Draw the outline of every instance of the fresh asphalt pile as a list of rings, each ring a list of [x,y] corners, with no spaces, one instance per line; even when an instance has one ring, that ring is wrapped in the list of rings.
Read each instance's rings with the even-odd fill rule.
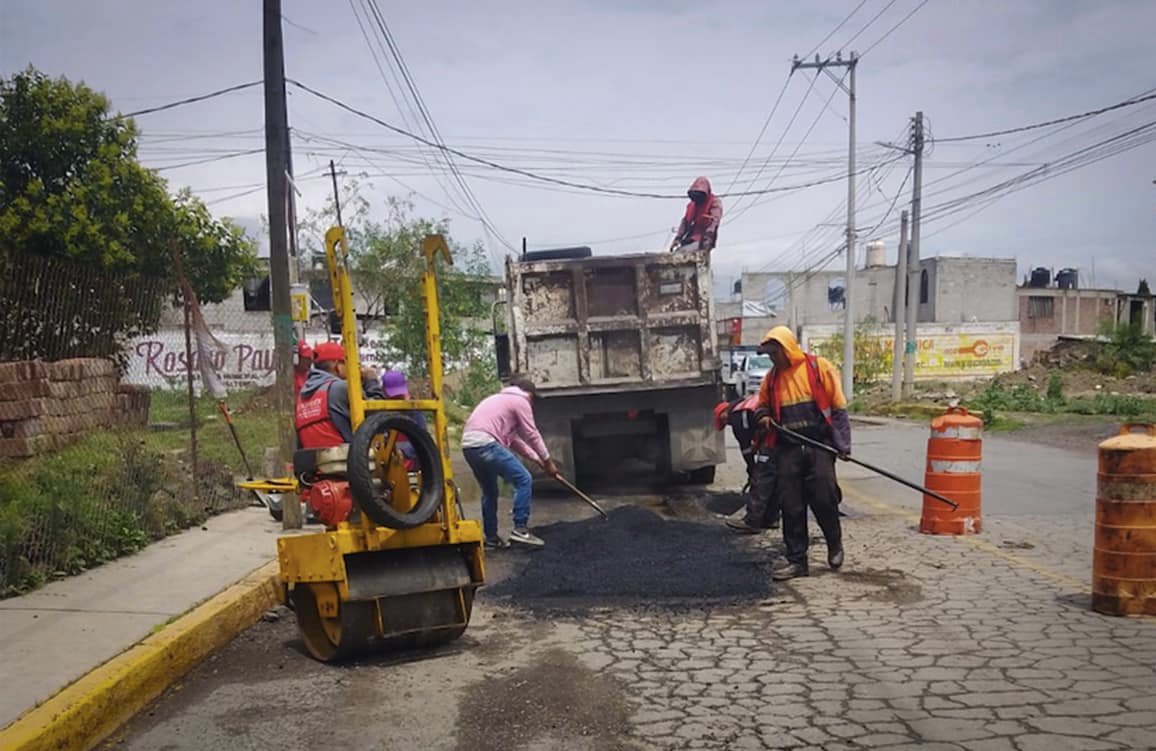
[[[751,545],[750,541],[727,531],[722,524],[666,519],[647,509],[632,505],[611,510],[607,521],[596,517],[576,522],[561,522],[534,529],[547,543],[543,549],[508,560],[509,574],[483,590],[484,597],[505,601],[530,611],[552,613],[581,611],[602,607],[648,608],[659,607],[680,609],[764,600],[771,593],[768,553]]]

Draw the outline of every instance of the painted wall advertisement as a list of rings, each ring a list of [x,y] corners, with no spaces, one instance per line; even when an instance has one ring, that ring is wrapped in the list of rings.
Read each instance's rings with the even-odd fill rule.
[[[915,373],[917,379],[942,379],[984,377],[1017,370],[1019,361],[1020,336],[1018,323],[948,325],[942,324],[919,324],[916,344]],[[841,333],[841,327],[830,325],[803,326],[802,345],[811,352],[823,347]],[[884,358],[889,366],[892,360],[893,330],[881,328],[878,333],[868,334],[875,344],[871,349]]]
[[[130,342],[127,347],[128,363],[124,382],[156,389],[184,389],[186,384],[187,364],[184,329],[163,329],[155,333],[140,337]],[[272,386],[275,377],[274,336],[271,332],[213,333],[223,347],[212,354],[211,363],[228,390]],[[382,334],[371,332],[362,340],[362,361],[381,370],[395,362],[394,356]],[[305,337],[311,345],[324,340],[325,334],[319,333]],[[200,380],[194,367],[194,384],[199,394]]]

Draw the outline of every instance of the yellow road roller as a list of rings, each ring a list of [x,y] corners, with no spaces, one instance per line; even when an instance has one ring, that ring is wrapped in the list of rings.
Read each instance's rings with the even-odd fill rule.
[[[326,233],[325,250],[336,310],[340,313],[348,376],[350,416],[355,435],[349,444],[327,449],[297,451],[294,456],[292,486],[327,525],[323,532],[282,536],[277,541],[280,570],[307,650],[318,660],[329,662],[392,649],[426,647],[452,641],[468,627],[475,591],[484,581],[483,535],[479,522],[464,519],[452,471],[443,400],[443,376],[436,276],[437,256],[452,264],[450,252],[442,235],[426,236],[422,246],[426,266],[421,281],[424,301],[432,399],[372,400],[364,399],[345,232],[336,226]],[[432,435],[406,414],[419,411],[434,414]],[[415,460],[408,463],[397,446],[403,439],[412,447]]]

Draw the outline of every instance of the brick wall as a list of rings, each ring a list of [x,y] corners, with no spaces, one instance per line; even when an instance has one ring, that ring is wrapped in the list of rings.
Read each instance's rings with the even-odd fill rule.
[[[62,447],[92,430],[118,427],[147,425],[150,400],[148,389],[121,384],[116,365],[110,360],[96,358],[78,358],[53,362],[33,361],[0,363],[0,458],[24,458]]]

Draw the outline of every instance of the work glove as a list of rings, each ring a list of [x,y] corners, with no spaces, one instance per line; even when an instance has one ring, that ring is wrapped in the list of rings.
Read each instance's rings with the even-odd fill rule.
[[[546,474],[554,478],[560,478],[560,472],[555,462],[551,459],[547,459],[541,463],[541,467]]]

